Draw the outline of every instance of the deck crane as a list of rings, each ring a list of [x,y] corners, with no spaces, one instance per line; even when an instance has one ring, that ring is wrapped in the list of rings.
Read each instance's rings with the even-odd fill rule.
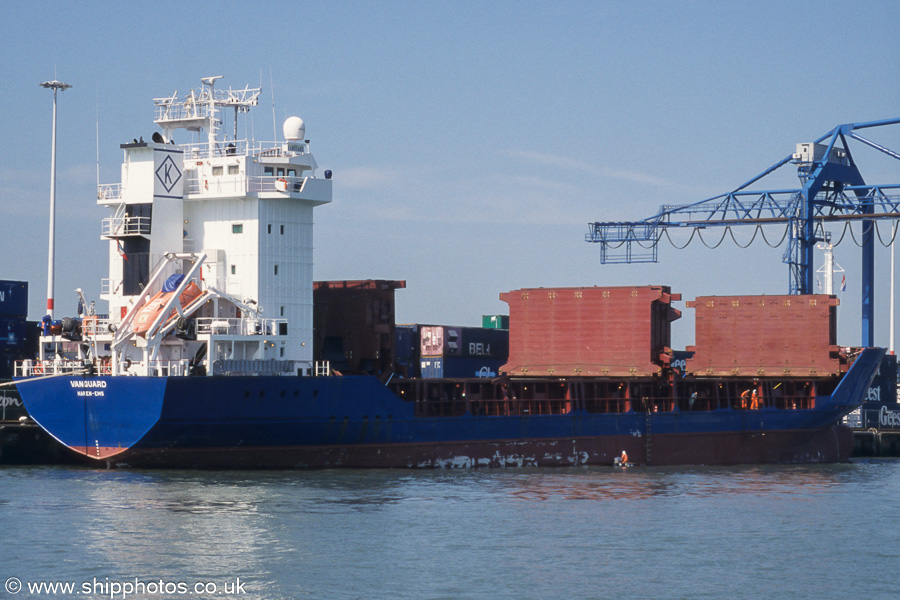
[[[839,125],[813,142],[798,144],[795,151],[731,192],[686,205],[663,205],[657,214],[639,221],[590,223],[586,241],[601,244],[601,263],[636,263],[657,262],[659,244],[670,228],[691,229],[691,239],[701,228],[755,225],[758,230],[764,225],[784,223],[788,242],[783,261],[789,265],[789,294],[811,294],[813,289],[814,253],[817,242],[824,241],[824,227],[827,222],[862,222],[862,346],[874,346],[874,264],[875,220],[900,220],[900,183],[878,185],[865,183],[848,145],[848,137],[900,161],[900,154],[860,135],[857,131],[900,123],[899,118]],[[788,163],[796,165],[802,186],[798,189],[781,189],[754,191],[745,189]]]

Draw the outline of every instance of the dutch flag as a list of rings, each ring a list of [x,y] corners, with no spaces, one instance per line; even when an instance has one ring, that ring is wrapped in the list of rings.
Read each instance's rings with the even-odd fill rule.
[[[844,275],[842,275],[841,289],[842,293],[844,291],[846,291],[846,276]]]

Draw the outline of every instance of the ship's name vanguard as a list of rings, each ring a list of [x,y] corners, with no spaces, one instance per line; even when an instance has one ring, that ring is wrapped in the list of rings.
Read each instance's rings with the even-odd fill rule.
[[[72,388],[106,388],[108,383],[104,380],[74,380],[69,382]]]

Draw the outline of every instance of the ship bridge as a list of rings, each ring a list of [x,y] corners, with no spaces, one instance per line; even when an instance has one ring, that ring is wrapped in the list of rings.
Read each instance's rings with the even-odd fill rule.
[[[211,293],[209,307],[181,317],[191,320],[196,339],[186,342],[192,358],[205,342],[207,371],[221,358],[220,370],[235,371],[228,361],[241,361],[240,369],[246,369],[247,361],[273,360],[304,365],[312,359],[312,210],[332,201],[331,171],[319,177],[303,119],[292,115],[283,124],[283,139],[271,142],[238,139],[238,118],[258,104],[260,88],[216,89],[218,76],[202,78],[202,88],[154,99],[154,123],[161,129],[147,141],[141,138],[119,145],[124,152],[121,183],[99,185],[96,202],[110,211],[101,223],[101,238],[110,243],[109,276],[101,281],[101,298],[110,304],[110,324],[120,328],[158,292],[163,278],[151,278],[152,266],[170,255],[181,257],[170,265],[168,274],[192,272],[195,285]],[[156,347],[138,336],[122,346],[120,359],[150,364],[160,360],[184,361],[186,350],[166,342]],[[185,139],[174,140],[177,129],[194,133]],[[257,344],[260,335],[268,340]]]

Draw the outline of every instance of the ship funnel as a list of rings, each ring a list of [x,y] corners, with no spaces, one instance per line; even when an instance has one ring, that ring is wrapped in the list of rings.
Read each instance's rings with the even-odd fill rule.
[[[305,125],[303,120],[299,117],[295,116],[291,116],[284,121],[283,128],[283,134],[286,141],[303,141],[305,134]]]

